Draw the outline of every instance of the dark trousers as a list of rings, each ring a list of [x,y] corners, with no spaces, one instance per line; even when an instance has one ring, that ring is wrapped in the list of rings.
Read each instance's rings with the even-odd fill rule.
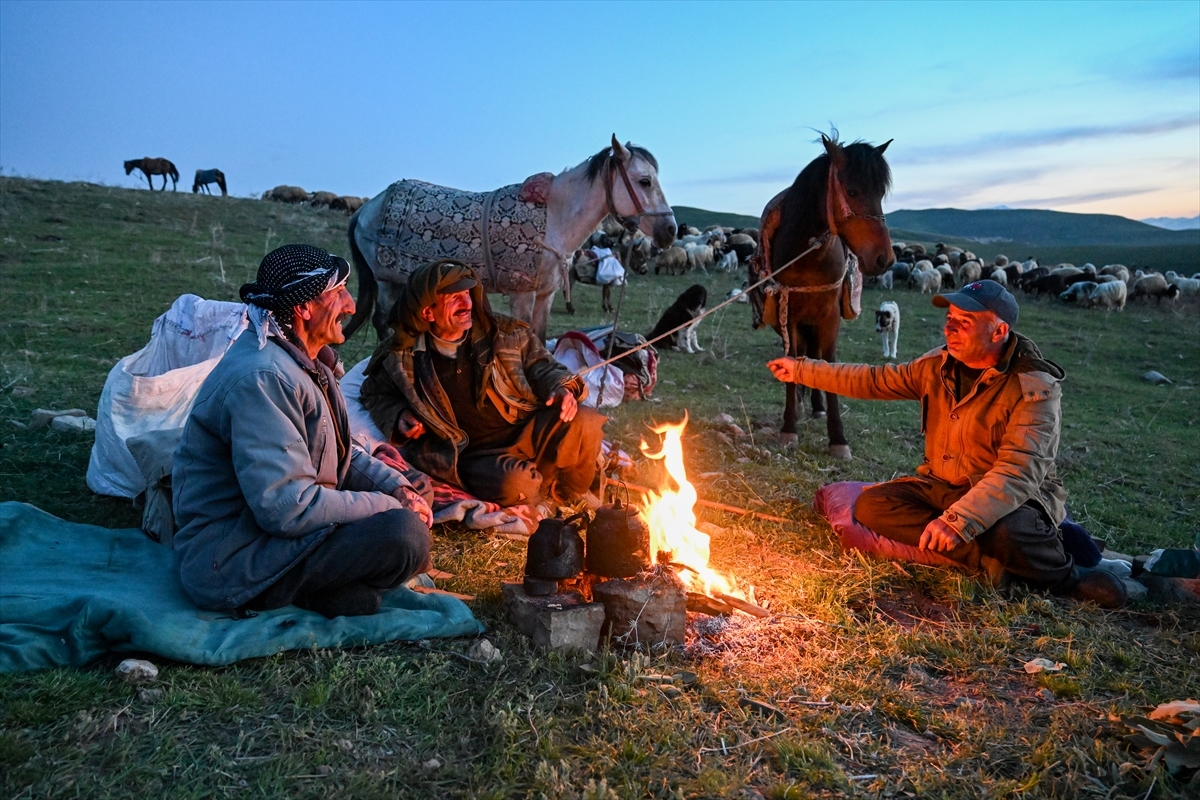
[[[571,422],[564,422],[559,418],[560,407],[556,405],[538,409],[525,420],[515,442],[507,446],[465,451],[459,458],[458,473],[464,488],[476,497],[505,506],[535,503],[544,498],[571,500],[587,492],[596,476],[606,417],[592,408],[580,406]]]
[[[418,515],[405,509],[393,509],[358,521],[337,526],[313,552],[292,568],[271,586],[248,603],[246,607],[256,610],[267,610],[295,604],[305,608],[318,602],[322,595],[357,583],[381,592],[398,586],[410,577],[431,568],[430,554],[431,534]]]
[[[1065,553],[1059,531],[1036,504],[1026,502],[971,541],[963,543],[944,555],[974,571],[985,570],[995,581],[998,570],[1039,588],[1054,588],[1064,583],[1073,570],[1073,558]],[[884,537],[916,547],[926,526],[966,493],[966,489],[917,477],[910,477],[866,487],[856,502],[853,513],[858,522]]]

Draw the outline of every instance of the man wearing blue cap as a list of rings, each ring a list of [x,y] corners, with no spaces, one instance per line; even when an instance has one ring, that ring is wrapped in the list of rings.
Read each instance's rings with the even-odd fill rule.
[[[215,610],[264,610],[293,604],[331,617],[372,614],[380,608],[382,593],[429,567],[431,510],[418,487],[432,488],[419,472],[407,477],[365,453],[351,441],[345,405],[334,371],[338,361],[329,345],[343,343],[342,321],[354,312],[354,302],[345,287],[350,267],[344,259],[307,245],[285,245],[264,256],[255,281],[240,288],[251,323],[203,383],[182,434],[173,464],[173,508],[179,529],[174,539],[184,588],[199,607]]]
[[[926,457],[915,475],[867,487],[855,503],[855,520],[883,536],[908,545],[938,551],[969,568],[985,572],[995,586],[1014,579],[1111,608],[1125,604],[1127,594],[1120,580],[1106,572],[1079,567],[1063,549],[1059,526],[1065,518],[1065,492],[1054,465],[1061,431],[1061,368],[1042,356],[1034,342],[1012,330],[1019,314],[1015,298],[999,283],[982,279],[951,294],[934,296],[933,305],[948,309],[944,332],[946,344],[906,364],[879,366],[840,364],[784,357],[767,364],[778,381],[797,383],[850,398],[920,400]]]

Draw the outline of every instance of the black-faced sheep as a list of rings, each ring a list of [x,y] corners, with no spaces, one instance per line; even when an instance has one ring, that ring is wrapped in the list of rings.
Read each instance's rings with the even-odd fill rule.
[[[1064,302],[1079,302],[1090,295],[1092,291],[1099,285],[1090,281],[1079,281],[1069,286],[1058,295],[1059,299]]]
[[[1149,298],[1153,296],[1158,304],[1163,298],[1174,299],[1179,295],[1179,288],[1173,284],[1168,284],[1164,276],[1157,273],[1152,273],[1138,278],[1134,284],[1128,296],[1131,301],[1140,297]]]

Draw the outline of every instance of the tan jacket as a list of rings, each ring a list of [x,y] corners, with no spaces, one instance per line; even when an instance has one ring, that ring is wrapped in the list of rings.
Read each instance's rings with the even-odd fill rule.
[[[1042,357],[1033,341],[1013,332],[1000,363],[984,372],[961,401],[955,400],[953,390],[953,360],[944,346],[905,364],[880,366],[832,364],[817,360],[802,359],[797,369],[797,382],[844,397],[921,401],[921,429],[925,437],[925,457],[917,472],[925,477],[958,486],[971,486],[965,495],[942,514],[942,519],[965,540],[971,540],[1030,499],[1043,508],[1056,526],[1065,518],[1065,493],[1054,464],[1061,433],[1061,367]]]

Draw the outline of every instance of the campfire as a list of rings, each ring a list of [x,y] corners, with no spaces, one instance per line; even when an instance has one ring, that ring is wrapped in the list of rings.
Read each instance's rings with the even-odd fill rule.
[[[665,423],[651,430],[662,437],[660,449],[654,453],[643,439],[639,448],[647,458],[663,462],[668,477],[658,491],[648,490],[644,515],[650,531],[651,563],[670,565],[688,590],[689,609],[709,613],[723,613],[735,608],[763,617],[769,612],[748,600],[733,576],[717,572],[710,567],[710,536],[697,529],[694,508],[698,500],[696,489],[688,480],[683,458],[682,435],[687,425],[687,415],[679,424]]]

